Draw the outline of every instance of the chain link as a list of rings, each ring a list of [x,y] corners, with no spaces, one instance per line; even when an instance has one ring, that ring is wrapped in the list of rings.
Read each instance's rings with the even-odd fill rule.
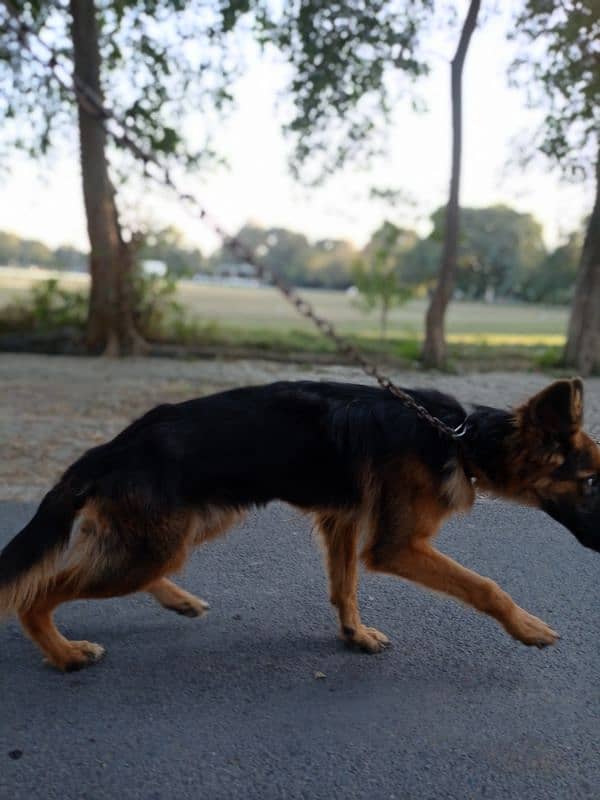
[[[32,59],[48,70],[62,88],[75,94],[76,99],[86,112],[100,120],[107,134],[116,142],[130,151],[135,158],[143,164],[145,175],[162,186],[170,189],[180,201],[194,208],[196,214],[221,240],[224,246],[251,266],[262,281],[274,285],[301,316],[308,320],[328,339],[333,342],[339,352],[359,367],[382,388],[390,392],[444,437],[459,441],[464,432],[464,426],[454,429],[433,415],[410,395],[399,387],[346,338],[340,335],[332,323],[319,315],[311,304],[256,257],[252,249],[237,237],[229,235],[216,220],[212,218],[206,209],[195,196],[178,188],[166,166],[161,163],[153,152],[139,143],[134,137],[136,133],[133,124],[118,118],[116,114],[104,104],[102,98],[76,75],[72,75],[65,62],[72,68],[71,62],[40,38],[36,31],[19,17],[18,11],[10,0],[2,0],[10,15],[9,23],[13,23],[12,30]],[[47,60],[38,55],[29,44],[28,37],[32,37],[50,54]],[[158,172],[151,172],[150,166],[155,167]]]

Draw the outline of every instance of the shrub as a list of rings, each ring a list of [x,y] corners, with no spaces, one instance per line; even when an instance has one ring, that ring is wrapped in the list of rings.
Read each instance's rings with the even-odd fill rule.
[[[37,284],[32,288],[28,296],[11,304],[2,310],[2,318],[0,322],[0,328],[4,331],[30,331],[39,330],[44,331],[67,327],[83,328],[87,313],[87,293],[75,292],[60,287],[58,279],[53,278]]]
[[[182,323],[185,315],[183,307],[175,298],[177,289],[175,280],[171,277],[162,277],[138,272],[133,281],[134,303],[135,308],[134,317],[138,329],[145,337],[152,338],[165,336],[173,325]]]

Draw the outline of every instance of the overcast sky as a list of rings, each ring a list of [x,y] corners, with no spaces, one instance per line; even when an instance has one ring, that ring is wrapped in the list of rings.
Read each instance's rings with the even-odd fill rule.
[[[222,128],[217,145],[229,160],[229,169],[196,178],[191,185],[213,213],[231,232],[247,221],[301,230],[312,239],[328,236],[346,238],[361,246],[384,217],[427,233],[429,212],[446,201],[449,172],[449,59],[456,42],[440,33],[427,42],[427,51],[432,54],[432,74],[418,85],[429,111],[418,115],[405,104],[398,107],[390,134],[391,156],[365,172],[361,164],[335,177],[321,189],[308,191],[295,185],[287,172],[286,155],[289,145],[282,137],[273,98],[286,79],[284,69],[253,57],[237,89],[237,110]],[[469,207],[503,203],[534,214],[543,225],[547,243],[554,246],[564,233],[577,227],[591,208],[592,186],[565,185],[543,162],[523,170],[505,168],[512,152],[511,141],[515,134],[534,130],[540,119],[540,113],[526,109],[522,91],[507,88],[506,69],[514,51],[504,38],[511,14],[506,10],[475,32],[465,69],[464,92],[464,146],[462,204]],[[43,240],[52,246],[66,243],[87,248],[76,148],[66,145],[44,167],[15,156],[9,176],[0,176],[0,229]],[[128,200],[138,218],[159,225],[174,225],[183,231],[188,242],[209,250],[217,241],[183,209],[153,189],[143,192],[137,187]],[[394,210],[368,198],[371,185],[394,186],[412,194],[417,205]],[[193,143],[194,118],[187,122]]]

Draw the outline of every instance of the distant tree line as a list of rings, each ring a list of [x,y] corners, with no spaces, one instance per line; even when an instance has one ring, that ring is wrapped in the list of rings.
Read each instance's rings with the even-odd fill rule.
[[[444,232],[444,208],[438,208],[432,216],[433,231],[423,239],[414,231],[386,221],[376,230],[362,251],[346,240],[330,238],[312,242],[303,234],[279,227],[264,228],[253,224],[244,225],[237,235],[255,251],[269,268],[296,286],[345,290],[351,285],[379,287],[390,297],[404,298],[420,289],[428,289],[435,284]],[[583,231],[569,233],[557,248],[548,251],[543,241],[541,227],[532,215],[500,205],[486,208],[463,208],[458,253],[456,295],[467,299],[508,300],[566,304],[572,299],[583,238]],[[176,278],[192,277],[200,273],[223,274],[239,269],[240,265],[228,251],[221,249],[206,257],[198,248],[187,246],[181,232],[171,226],[142,238],[137,256],[138,261],[157,260],[164,263],[170,276]],[[38,241],[20,238],[13,234],[0,232],[0,265],[34,266],[68,270],[87,268],[88,254],[71,247],[50,248]]]
[[[89,254],[71,246],[63,246],[53,249],[38,240],[23,239],[14,234],[0,231],[0,266],[18,266],[25,267],[34,266],[51,269],[89,271]],[[207,269],[207,261],[198,248],[186,246],[181,233],[173,227],[168,227],[139,238],[137,253],[138,262],[145,260],[155,260],[164,262],[171,277],[177,278],[190,277]]]
[[[531,214],[518,212],[506,206],[500,205],[487,208],[463,208],[458,250],[456,294],[467,299],[510,300],[564,304],[572,299],[583,238],[583,231],[571,232],[554,250],[548,250],[543,242],[541,226]],[[428,289],[434,285],[438,272],[444,231],[445,209],[440,207],[432,216],[433,230],[423,239],[413,230],[402,228],[386,220],[372,235],[366,246],[360,251],[344,240],[326,239],[311,244],[304,235],[282,228],[264,228],[248,224],[239,231],[240,238],[254,249],[270,268],[296,286],[343,289],[366,280],[389,283],[389,274],[394,278],[398,296],[404,296],[407,290]],[[210,259],[211,268],[218,269],[221,264],[235,262],[227,252],[217,251]]]
[[[12,233],[0,231],[0,266],[36,266],[63,270],[88,270],[88,255],[70,246],[61,246],[53,250],[39,240],[23,239]]]

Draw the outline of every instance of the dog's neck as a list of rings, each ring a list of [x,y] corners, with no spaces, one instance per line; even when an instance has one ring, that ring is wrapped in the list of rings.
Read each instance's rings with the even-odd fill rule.
[[[510,442],[515,430],[515,418],[509,411],[476,405],[470,412],[465,422],[464,433],[461,438],[466,471],[481,489],[500,491],[505,484],[509,473],[511,453]]]

